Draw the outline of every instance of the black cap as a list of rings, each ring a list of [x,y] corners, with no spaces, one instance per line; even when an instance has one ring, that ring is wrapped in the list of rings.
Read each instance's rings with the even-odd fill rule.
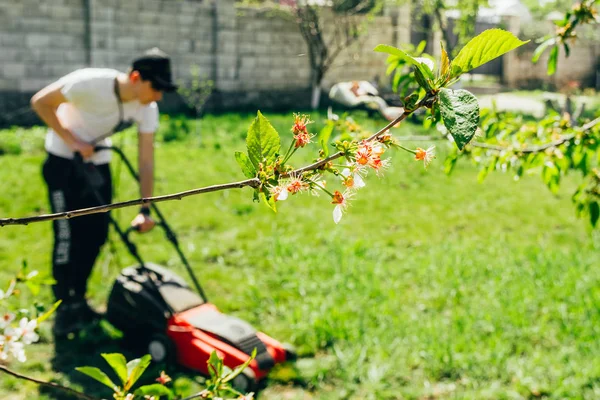
[[[170,59],[167,54],[166,54],[156,47],[147,51],[141,56],[134,60],[132,64],[132,70],[138,71],[143,79],[151,81],[153,88],[167,92],[175,91],[177,89],[177,85],[173,84],[170,63]]]

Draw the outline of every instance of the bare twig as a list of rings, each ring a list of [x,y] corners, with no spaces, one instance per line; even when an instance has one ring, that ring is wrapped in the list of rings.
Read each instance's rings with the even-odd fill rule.
[[[86,215],[106,212],[115,209],[138,205],[161,202],[175,199],[180,200],[185,197],[193,195],[218,191],[237,188],[242,188],[247,186],[254,187],[258,187],[260,182],[256,177],[248,180],[193,189],[173,194],[167,195],[144,198],[122,202],[65,212],[22,218],[8,218],[0,219],[0,227],[7,225],[26,225],[30,223],[63,219],[68,219]]]
[[[37,384],[41,386],[44,386],[70,393],[71,394],[85,400],[100,400],[99,398],[93,397],[56,383],[43,381],[32,378],[18,373],[1,364],[0,365],[0,371],[4,372],[17,378],[23,380],[29,381]]]

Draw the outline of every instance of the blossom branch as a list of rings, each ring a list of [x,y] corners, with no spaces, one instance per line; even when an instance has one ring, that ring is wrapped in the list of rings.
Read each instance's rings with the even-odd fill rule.
[[[114,209],[124,208],[137,205],[141,205],[172,200],[180,200],[185,197],[193,195],[237,188],[242,188],[248,186],[254,188],[258,188],[261,183],[258,177],[246,180],[232,183],[216,185],[200,188],[193,189],[173,194],[143,198],[121,202],[58,213],[46,214],[31,217],[17,218],[4,218],[0,219],[0,227],[7,225],[27,225],[31,223],[68,219],[87,215],[107,212]],[[401,115],[371,136],[365,141],[370,142],[375,140],[391,128],[404,120],[415,110],[419,108],[429,100],[429,98],[424,98],[412,111],[405,110]],[[307,171],[318,169],[327,163],[343,156],[343,152],[338,152],[333,155],[309,165],[280,176],[283,178],[293,175],[297,175]],[[415,140],[435,140],[436,137],[428,136],[408,136],[401,139],[406,141]]]
[[[4,372],[17,378],[23,380],[29,381],[37,384],[41,386],[44,386],[60,390],[67,392],[82,399],[89,400],[100,400],[99,398],[93,397],[56,383],[43,381],[39,380],[23,375],[11,370],[7,367],[0,364],[0,371]]]
[[[545,151],[545,150],[559,146],[570,141],[576,137],[576,134],[570,134],[564,136],[559,139],[542,145],[534,146],[522,149],[515,149],[516,152],[524,154],[537,153]],[[474,147],[482,148],[497,151],[502,151],[511,149],[507,146],[495,145],[477,142],[470,144]],[[581,133],[585,133],[600,123],[600,117],[586,124],[579,128],[575,129]]]
[[[288,173],[282,175],[283,178],[287,177],[291,175],[297,175],[307,171],[318,169],[329,162],[334,160],[343,156],[343,153],[340,151],[322,160],[316,162],[307,166],[303,167]],[[365,141],[371,142],[376,139],[391,128],[402,121],[412,113],[405,110],[401,115],[374,134]]]

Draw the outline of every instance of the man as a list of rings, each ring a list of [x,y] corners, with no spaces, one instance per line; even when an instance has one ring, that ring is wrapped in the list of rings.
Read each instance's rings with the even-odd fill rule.
[[[47,184],[52,212],[60,212],[111,203],[112,199],[112,188],[109,164],[111,155],[109,150],[94,151],[96,145],[110,146],[109,136],[118,131],[125,121],[134,121],[138,124],[140,189],[142,197],[152,197],[154,160],[153,137],[159,123],[157,103],[164,92],[176,90],[171,74],[170,60],[166,54],[155,48],[134,60],[128,74],[111,69],[85,68],[67,75],[36,93],[31,100],[32,107],[49,128],[45,143],[48,156],[43,166],[43,175]],[[56,283],[53,288],[56,299],[63,301],[56,314],[54,329],[55,336],[64,336],[78,331],[99,316],[89,307],[85,298],[87,282],[98,254],[108,235],[109,216],[106,212],[67,220],[53,221],[54,243],[52,258],[53,272]],[[143,207],[131,223],[140,232],[146,232],[154,226],[149,207]],[[101,196],[102,202],[96,197],[90,183]],[[78,159],[82,159],[86,163],[84,169]]]

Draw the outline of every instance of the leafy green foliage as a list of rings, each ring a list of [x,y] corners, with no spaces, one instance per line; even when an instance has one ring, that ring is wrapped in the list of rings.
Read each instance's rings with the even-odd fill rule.
[[[154,396],[157,398],[165,396],[168,399],[172,399],[175,397],[173,393],[170,389],[165,386],[161,384],[152,384],[150,385],[146,385],[139,388],[135,390],[134,395],[142,398],[145,396]]]
[[[147,354],[141,358],[132,360],[127,362],[126,366],[127,370],[127,379],[124,385],[124,390],[129,391],[141,376],[146,369],[149,365],[151,361],[151,356]]]
[[[462,74],[472,70],[508,52],[528,43],[528,41],[521,41],[510,32],[499,29],[491,29],[485,31],[471,40],[460,51],[456,57],[452,62],[452,77],[457,77]]]
[[[597,24],[599,20],[596,7],[598,0],[583,0],[572,5],[571,9],[566,12],[562,20],[555,21],[556,30],[554,35],[549,35],[541,40],[532,57],[532,62],[537,63],[541,55],[548,47],[552,46],[548,60],[547,69],[548,75],[553,75],[557,69],[559,50],[561,44],[568,58],[570,52],[570,48],[568,42],[571,40],[575,40],[577,36],[576,27],[587,24]],[[560,4],[564,7],[568,4]]]
[[[440,100],[439,105],[444,124],[453,137],[457,146],[461,150],[471,141],[477,130],[479,119],[479,105],[477,100],[474,95],[467,91],[462,89],[458,90],[442,89],[440,92]]]
[[[415,73],[411,67],[412,63],[406,61],[405,57],[390,55],[387,60],[388,65],[386,75],[392,75],[392,90],[397,93],[403,98],[407,96],[419,87],[415,80]],[[403,51],[414,58],[422,55],[427,43],[426,41],[422,41],[418,46],[407,44]]]
[[[277,132],[265,117],[258,111],[257,116],[249,128],[246,141],[249,159],[257,171],[260,163],[265,163],[268,165],[273,163],[280,149],[280,140],[279,135]]]
[[[100,354],[106,361],[116,374],[119,378],[122,386],[126,386],[125,385],[129,376],[127,366],[127,362],[125,358],[122,354],[118,353],[112,353],[108,354]]]
[[[255,177],[257,172],[255,167],[246,154],[241,152],[235,152],[235,157],[237,162],[241,168],[243,173],[247,178],[251,178]]]
[[[482,115],[481,131],[483,136],[478,142],[466,147],[463,153],[481,166],[478,179],[483,180],[491,172],[495,170],[514,172],[516,180],[527,174],[536,173],[552,193],[558,193],[564,176],[570,171],[576,171],[582,176],[584,181],[573,194],[572,199],[577,215],[587,218],[593,227],[598,223],[597,203],[600,199],[600,174],[598,170],[600,131],[597,123],[589,125],[588,129],[584,131],[572,125],[570,120],[561,115],[553,114],[539,121],[527,121],[510,113],[498,113],[492,110],[485,110]],[[447,171],[451,172],[456,160],[447,160]],[[453,152],[453,158],[459,155]]]
[[[83,366],[85,367],[77,367],[76,370],[88,376],[110,388],[113,390],[118,390],[118,386],[114,384],[110,378],[101,370],[99,368],[95,367]]]
[[[393,46],[380,44],[375,47],[374,51],[389,54],[411,65],[415,68],[415,78],[421,87],[427,91],[429,91],[434,87],[433,80],[433,72],[431,68],[431,64],[429,62],[422,58],[413,57],[401,50]],[[393,63],[394,59],[391,60]]]
[[[146,355],[140,358],[127,362],[124,356],[118,353],[102,354],[102,356],[122,382],[120,386],[113,383],[106,373],[96,367],[77,367],[76,370],[111,388],[114,392],[114,398],[117,400],[125,399],[136,383],[149,366],[151,361],[150,355]],[[149,395],[173,397],[172,392],[167,388],[161,385],[141,386],[135,393],[139,395]]]
[[[246,361],[246,362],[232,370],[225,366],[214,350],[210,355],[208,363],[210,377],[206,382],[207,391],[213,396],[215,396],[210,398],[218,398],[229,395],[242,396],[242,394],[230,386],[231,381],[245,370],[254,359],[256,356],[256,349],[253,349],[251,356]]]

